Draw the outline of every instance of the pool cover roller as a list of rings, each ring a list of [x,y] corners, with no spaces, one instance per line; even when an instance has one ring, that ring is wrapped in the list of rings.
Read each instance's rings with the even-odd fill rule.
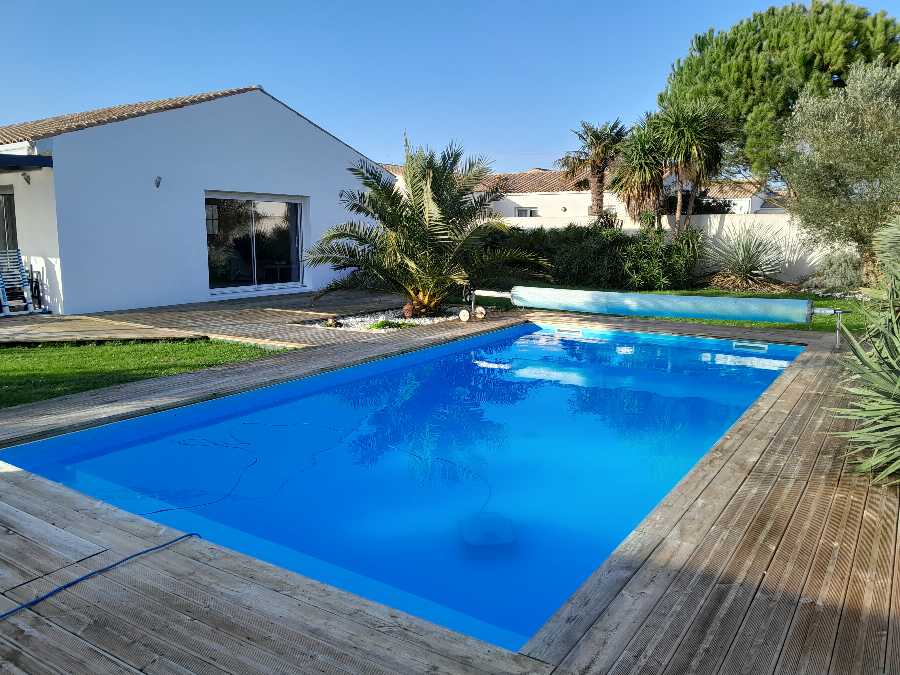
[[[515,306],[544,309],[629,316],[752,321],[803,324],[811,320],[813,310],[811,301],[800,299],[743,298],[611,292],[516,286],[511,289],[510,298]]]

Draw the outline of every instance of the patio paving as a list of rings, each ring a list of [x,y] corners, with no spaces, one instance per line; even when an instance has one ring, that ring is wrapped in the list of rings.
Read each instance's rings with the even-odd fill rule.
[[[204,335],[220,339],[234,339],[261,344],[294,347],[358,342],[365,339],[378,339],[384,335],[368,335],[322,328],[315,325],[328,318],[379,311],[400,307],[403,303],[401,296],[385,293],[377,294],[360,291],[337,291],[317,299],[314,293],[293,294],[234,300],[225,300],[138,310],[105,313],[94,315],[101,318],[159,329],[171,329]]]
[[[873,486],[847,466],[844,441],[829,432],[848,428],[829,411],[844,402],[842,371],[829,334],[754,330],[559,314],[510,312],[467,324],[456,322],[406,330],[381,339],[287,351],[258,362],[118,386],[0,412],[0,446],[315,373],[518,323],[531,316],[598,327],[805,343],[807,348],[518,654],[506,651],[205,541],[192,538],[84,582],[0,624],[0,656],[13,672],[172,673],[524,673],[570,675],[613,673],[817,673],[900,674],[900,564],[897,487]],[[169,540],[180,533],[24,471],[0,466],[0,611],[133,552]]]
[[[328,318],[393,309],[403,304],[399,295],[351,291],[339,291],[319,299],[312,293],[292,294],[245,299],[223,300],[146,309],[107,312],[87,315],[38,315],[3,317],[0,321],[0,345],[28,345],[46,343],[86,343],[116,341],[145,341],[213,338],[282,347],[303,347],[384,339],[385,334],[369,334],[321,328],[317,324]]]

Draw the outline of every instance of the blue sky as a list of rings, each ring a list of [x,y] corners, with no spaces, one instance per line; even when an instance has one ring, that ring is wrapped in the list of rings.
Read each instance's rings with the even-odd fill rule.
[[[652,107],[674,59],[685,53],[693,34],[711,27],[723,28],[773,2],[758,1],[682,0],[674,13],[663,1],[593,2],[492,0],[349,2],[227,2],[129,2],[98,0],[82,3],[26,0],[4,3],[3,35],[8,64],[0,91],[0,124],[117,104],[256,83],[377,161],[400,161],[404,131],[414,143],[440,147],[453,138],[469,151],[492,158],[497,171],[546,166],[572,145],[571,129],[582,119],[601,121],[618,117],[629,123]],[[900,15],[900,0],[883,0],[870,8]]]

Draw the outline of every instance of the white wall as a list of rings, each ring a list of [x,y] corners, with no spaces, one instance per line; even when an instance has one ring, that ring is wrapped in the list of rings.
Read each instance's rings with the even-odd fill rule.
[[[0,173],[0,186],[11,187],[15,206],[17,239],[26,267],[31,266],[42,274],[44,303],[56,312],[61,312],[64,305],[61,262],[57,229],[53,170],[49,168],[27,171],[30,184],[22,177],[21,172]]]
[[[691,225],[702,231],[711,239],[721,238],[730,232],[735,232],[748,228],[763,232],[781,243],[788,259],[788,265],[780,276],[782,280],[794,282],[804,279],[813,273],[818,262],[828,250],[811,248],[802,242],[802,232],[798,226],[791,221],[789,215],[783,212],[760,213],[710,214],[692,216]],[[580,219],[560,218],[506,218],[507,223],[511,226],[523,228],[546,227],[564,227],[572,222],[583,225],[589,224],[590,218],[584,217]],[[623,230],[633,234],[638,232],[639,225],[626,216],[623,223]],[[673,215],[663,219],[663,228],[670,229],[674,219]]]
[[[75,313],[210,300],[208,278],[204,201],[205,190],[305,197],[309,206],[304,214],[304,241],[311,245],[327,227],[348,217],[338,200],[339,189],[358,186],[347,169],[364,157],[262,92],[253,92],[57,136],[53,141],[53,151],[60,252],[65,265],[66,313]],[[305,280],[308,288],[319,288],[334,276],[329,268],[307,269]],[[156,175],[162,179],[159,189],[153,185]]]
[[[786,254],[788,265],[780,276],[781,280],[793,282],[805,279],[813,273],[818,263],[827,252],[825,248],[813,248],[804,243],[801,230],[786,213],[753,213],[749,214],[721,214],[692,216],[691,225],[702,231],[711,239],[720,238],[730,232],[739,231],[746,228],[762,232],[780,243]]]
[[[505,195],[503,199],[499,200],[492,205],[493,210],[507,218],[518,220],[529,220],[553,222],[559,219],[579,220],[588,218],[588,213],[590,205],[590,193],[583,191],[572,191],[570,192],[524,193],[514,193]],[[538,208],[538,218],[515,218],[516,208]]]
[[[494,210],[504,216],[510,225],[524,228],[545,227],[564,227],[571,223],[586,225],[593,220],[588,214],[590,205],[590,193],[585,191],[549,193],[518,193],[506,195],[494,205]],[[604,192],[604,210],[614,210],[617,217],[627,228],[638,225],[630,217],[625,206],[613,192]],[[756,211],[762,205],[762,199],[754,197],[729,200],[734,214],[748,214]],[[522,218],[515,216],[516,208],[538,208],[538,216]]]

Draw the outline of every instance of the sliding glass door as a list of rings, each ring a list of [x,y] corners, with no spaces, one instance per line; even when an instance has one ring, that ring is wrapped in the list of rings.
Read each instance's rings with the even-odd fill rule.
[[[248,287],[303,282],[303,270],[301,257],[302,245],[302,205],[297,202],[267,201],[206,198],[206,224],[210,288]]]

